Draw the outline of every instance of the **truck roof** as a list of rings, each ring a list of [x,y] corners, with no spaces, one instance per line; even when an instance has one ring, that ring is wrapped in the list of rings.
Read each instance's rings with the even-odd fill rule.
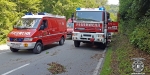
[[[65,16],[55,15],[26,15],[21,18],[40,18],[47,17],[60,18],[67,18]]]

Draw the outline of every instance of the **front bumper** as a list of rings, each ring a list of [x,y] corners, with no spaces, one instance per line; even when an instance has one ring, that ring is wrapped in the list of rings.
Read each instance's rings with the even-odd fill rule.
[[[9,47],[17,49],[33,49],[36,43],[37,42],[9,42],[8,40],[7,44]]]
[[[72,35],[72,32],[67,32],[67,35]]]
[[[91,42],[91,38],[92,39],[94,39],[92,42],[100,42],[105,43],[106,41],[103,36],[105,34],[101,33],[73,33],[72,39],[75,41],[84,41],[82,42],[86,41],[84,42],[88,41],[86,42]]]

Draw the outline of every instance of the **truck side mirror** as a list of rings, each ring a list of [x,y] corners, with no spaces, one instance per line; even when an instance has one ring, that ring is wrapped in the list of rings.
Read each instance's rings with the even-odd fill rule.
[[[107,16],[108,20],[110,17],[110,13],[108,13]]]
[[[72,13],[71,18],[72,23],[73,23],[74,13]]]
[[[44,25],[41,25],[39,30],[44,30]]]

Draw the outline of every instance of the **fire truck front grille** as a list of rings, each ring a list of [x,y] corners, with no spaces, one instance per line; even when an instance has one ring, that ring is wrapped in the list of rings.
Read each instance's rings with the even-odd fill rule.
[[[22,38],[10,38],[10,41],[15,42],[23,42],[24,39]]]

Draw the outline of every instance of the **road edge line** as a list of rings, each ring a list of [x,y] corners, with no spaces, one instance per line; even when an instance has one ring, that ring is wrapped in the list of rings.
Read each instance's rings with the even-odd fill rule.
[[[104,62],[105,54],[107,50],[106,48],[103,52],[102,57],[103,58],[100,58],[98,63],[94,71],[93,75],[100,75],[100,72]]]
[[[30,63],[23,65],[19,67],[7,72],[0,75],[6,75],[11,73],[24,67],[29,65]]]

